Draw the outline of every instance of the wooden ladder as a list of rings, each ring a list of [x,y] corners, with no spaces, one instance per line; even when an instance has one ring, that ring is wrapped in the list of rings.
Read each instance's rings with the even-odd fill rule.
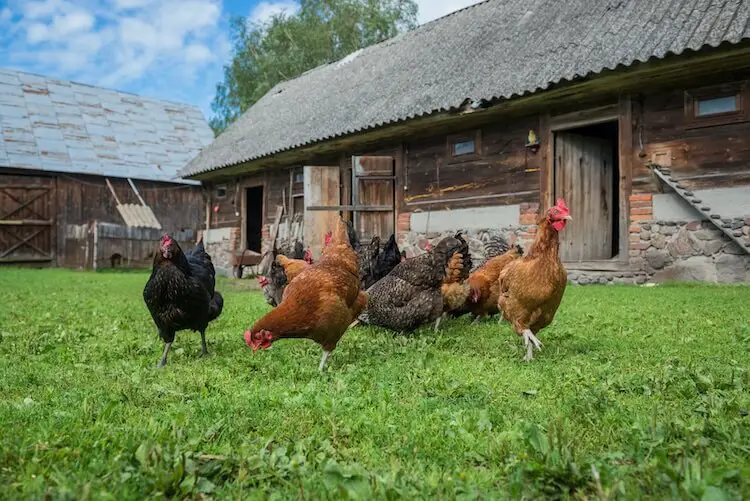
[[[688,189],[672,176],[671,169],[652,163],[646,164],[651,170],[654,176],[668,186],[692,207],[702,215],[708,214],[708,220],[734,242],[746,253],[750,255],[750,242],[747,242],[743,239],[740,230],[732,230],[732,225],[724,222],[720,214],[711,213],[711,208],[705,205],[701,199],[695,196],[693,192]]]

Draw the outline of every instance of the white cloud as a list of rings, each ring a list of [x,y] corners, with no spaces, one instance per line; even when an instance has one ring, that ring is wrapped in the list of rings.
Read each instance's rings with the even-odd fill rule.
[[[443,16],[455,11],[480,2],[482,0],[416,0],[419,9],[418,14],[418,22],[422,24]]]
[[[2,9],[0,9],[0,22],[6,22],[11,20],[13,16],[13,12],[10,8],[6,7]]]
[[[293,0],[279,0],[277,1],[262,1],[255,5],[249,15],[250,21],[262,24],[270,20],[272,17],[282,13],[293,14],[298,10],[299,4]]]
[[[202,44],[191,44],[185,48],[184,55],[185,59],[188,63],[197,64],[205,63],[211,59],[213,55],[209,48]]]

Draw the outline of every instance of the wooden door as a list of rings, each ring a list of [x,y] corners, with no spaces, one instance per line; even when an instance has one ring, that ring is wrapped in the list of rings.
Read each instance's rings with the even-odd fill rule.
[[[337,208],[340,204],[340,166],[304,166],[303,185],[305,206],[307,210],[304,211],[304,241],[310,248],[316,260],[320,255],[324,244],[324,237],[327,232],[334,229],[339,216]]]
[[[53,188],[51,184],[42,184],[38,182],[34,184],[0,184],[0,264],[32,262],[51,262],[54,258],[54,243]]]
[[[613,205],[614,161],[613,156],[614,146],[610,140],[567,132],[558,132],[555,138],[555,198],[564,198],[573,217],[560,236],[560,249],[562,262],[575,262],[610,259],[613,253],[613,219],[616,209]]]
[[[355,207],[353,217],[354,226],[362,242],[369,242],[373,236],[379,236],[384,243],[395,231],[395,162],[393,157],[387,156],[354,156],[352,160],[352,205]]]

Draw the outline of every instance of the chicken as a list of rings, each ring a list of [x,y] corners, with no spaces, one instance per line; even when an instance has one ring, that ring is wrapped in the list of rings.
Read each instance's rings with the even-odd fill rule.
[[[322,346],[323,354],[319,367],[321,371],[349,325],[362,312],[367,302],[367,295],[360,290],[357,261],[357,256],[348,238],[346,223],[339,218],[336,229],[332,234],[318,261],[304,270],[286,286],[282,300],[279,305],[257,321],[244,335],[245,343],[255,351],[268,348],[278,339],[306,338]]]
[[[268,304],[274,307],[278,305],[281,301],[285,287],[290,282],[303,270],[313,263],[312,253],[309,248],[303,252],[303,247],[302,243],[298,241],[295,245],[293,258],[288,257],[274,247],[273,252],[273,259],[268,277],[262,276],[258,277],[259,284],[263,290],[265,299]]]
[[[473,261],[474,268],[471,272],[475,271],[482,266],[488,261],[493,258],[501,255],[507,252],[511,247],[507,240],[503,237],[498,235],[492,235],[484,244],[484,257],[482,261]]]
[[[462,311],[472,314],[475,322],[484,317],[491,316],[499,313],[498,307],[499,291],[499,275],[506,266],[513,261],[523,256],[523,249],[520,245],[516,245],[503,254],[491,258],[469,276],[467,283],[470,292]]]
[[[468,244],[459,232],[455,237],[461,244],[459,250],[449,259],[445,277],[441,286],[441,292],[444,302],[444,312],[449,312],[461,308],[466,302],[469,296],[469,289],[466,280],[468,279],[472,264],[472,261]]]
[[[524,358],[527,362],[533,359],[533,348],[541,349],[542,343],[537,339],[536,334],[551,323],[562,299],[567,283],[567,273],[559,257],[559,233],[572,218],[564,201],[561,199],[540,218],[536,237],[529,251],[525,257],[513,261],[504,268],[499,277],[499,290],[498,307],[504,319],[508,320],[517,334],[523,337],[527,351]]]
[[[363,290],[367,290],[374,284],[385,276],[402,261],[402,256],[393,233],[384,246],[380,246],[380,237],[374,236],[369,245],[361,247],[358,253],[361,286]]]
[[[448,276],[452,276],[458,269],[459,262],[462,270],[470,268],[470,256],[461,254],[461,259],[457,261],[451,259],[465,247],[466,242],[454,237],[447,237],[425,253],[400,263],[386,276],[372,286],[368,291],[368,302],[367,309],[358,319],[363,323],[381,326],[395,331],[410,332],[423,324],[434,321],[436,330],[439,325],[439,320],[444,310],[444,300],[441,287]]]
[[[154,256],[152,272],[143,290],[143,297],[149,311],[158,329],[159,335],[166,345],[157,367],[166,366],[168,353],[178,331],[187,329],[199,332],[201,336],[201,356],[208,355],[205,334],[208,324],[219,316],[223,308],[223,298],[219,292],[215,290],[215,271],[211,258],[205,251],[202,240],[190,251],[184,253],[177,242],[165,233],[160,241],[159,250]]]

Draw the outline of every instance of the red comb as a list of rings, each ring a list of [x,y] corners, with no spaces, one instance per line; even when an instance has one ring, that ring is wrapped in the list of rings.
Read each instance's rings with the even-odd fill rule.
[[[567,209],[567,206],[565,201],[563,201],[565,200],[561,198],[557,200],[556,205],[558,207]]]

